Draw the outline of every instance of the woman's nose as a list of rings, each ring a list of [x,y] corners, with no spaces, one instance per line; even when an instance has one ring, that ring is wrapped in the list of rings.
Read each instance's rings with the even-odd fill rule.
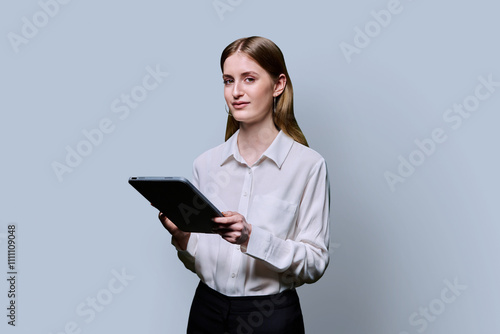
[[[241,87],[239,83],[234,83],[233,88],[232,94],[234,98],[238,98],[242,96],[243,94]]]

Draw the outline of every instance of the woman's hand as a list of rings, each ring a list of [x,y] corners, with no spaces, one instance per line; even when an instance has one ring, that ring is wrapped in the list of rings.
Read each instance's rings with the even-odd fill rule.
[[[224,217],[219,217],[213,218],[214,224],[213,232],[220,234],[222,238],[231,243],[241,245],[247,247],[252,228],[252,225],[247,223],[244,216],[236,212],[228,211],[223,212]]]
[[[165,228],[169,231],[172,236],[177,242],[180,248],[180,249],[184,250],[187,248],[187,244],[191,233],[189,232],[185,232],[181,230],[170,220],[161,212],[159,212],[159,219]]]

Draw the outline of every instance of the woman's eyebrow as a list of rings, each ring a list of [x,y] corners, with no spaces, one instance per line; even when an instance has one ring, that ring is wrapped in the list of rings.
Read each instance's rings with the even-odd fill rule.
[[[257,73],[253,71],[249,71],[241,73],[241,76],[247,76],[249,75],[258,76],[258,73]],[[233,78],[233,76],[229,74],[223,74],[223,77],[232,78]]]
[[[246,71],[248,72],[244,72],[240,75],[244,76],[251,75],[258,76],[258,74],[256,72],[252,71]]]

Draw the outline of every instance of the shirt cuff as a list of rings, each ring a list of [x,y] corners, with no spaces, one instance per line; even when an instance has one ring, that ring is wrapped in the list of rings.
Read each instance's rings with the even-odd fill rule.
[[[172,237],[171,242],[178,252],[185,253],[190,254],[188,255],[194,256],[196,251],[199,236],[195,233],[191,233],[187,245],[186,250],[182,250],[179,246],[176,239]]]
[[[250,256],[266,261],[268,261],[273,248],[273,240],[274,236],[270,232],[252,224],[252,230],[246,250],[241,249],[245,253]]]

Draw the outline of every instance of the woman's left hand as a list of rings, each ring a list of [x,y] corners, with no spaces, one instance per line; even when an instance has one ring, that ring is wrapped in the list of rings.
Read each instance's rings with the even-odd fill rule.
[[[228,211],[223,212],[224,217],[219,217],[213,218],[214,224],[213,232],[220,234],[222,238],[231,243],[241,245],[245,247],[249,244],[248,243],[252,228],[251,224],[248,224],[244,216],[236,212]]]

